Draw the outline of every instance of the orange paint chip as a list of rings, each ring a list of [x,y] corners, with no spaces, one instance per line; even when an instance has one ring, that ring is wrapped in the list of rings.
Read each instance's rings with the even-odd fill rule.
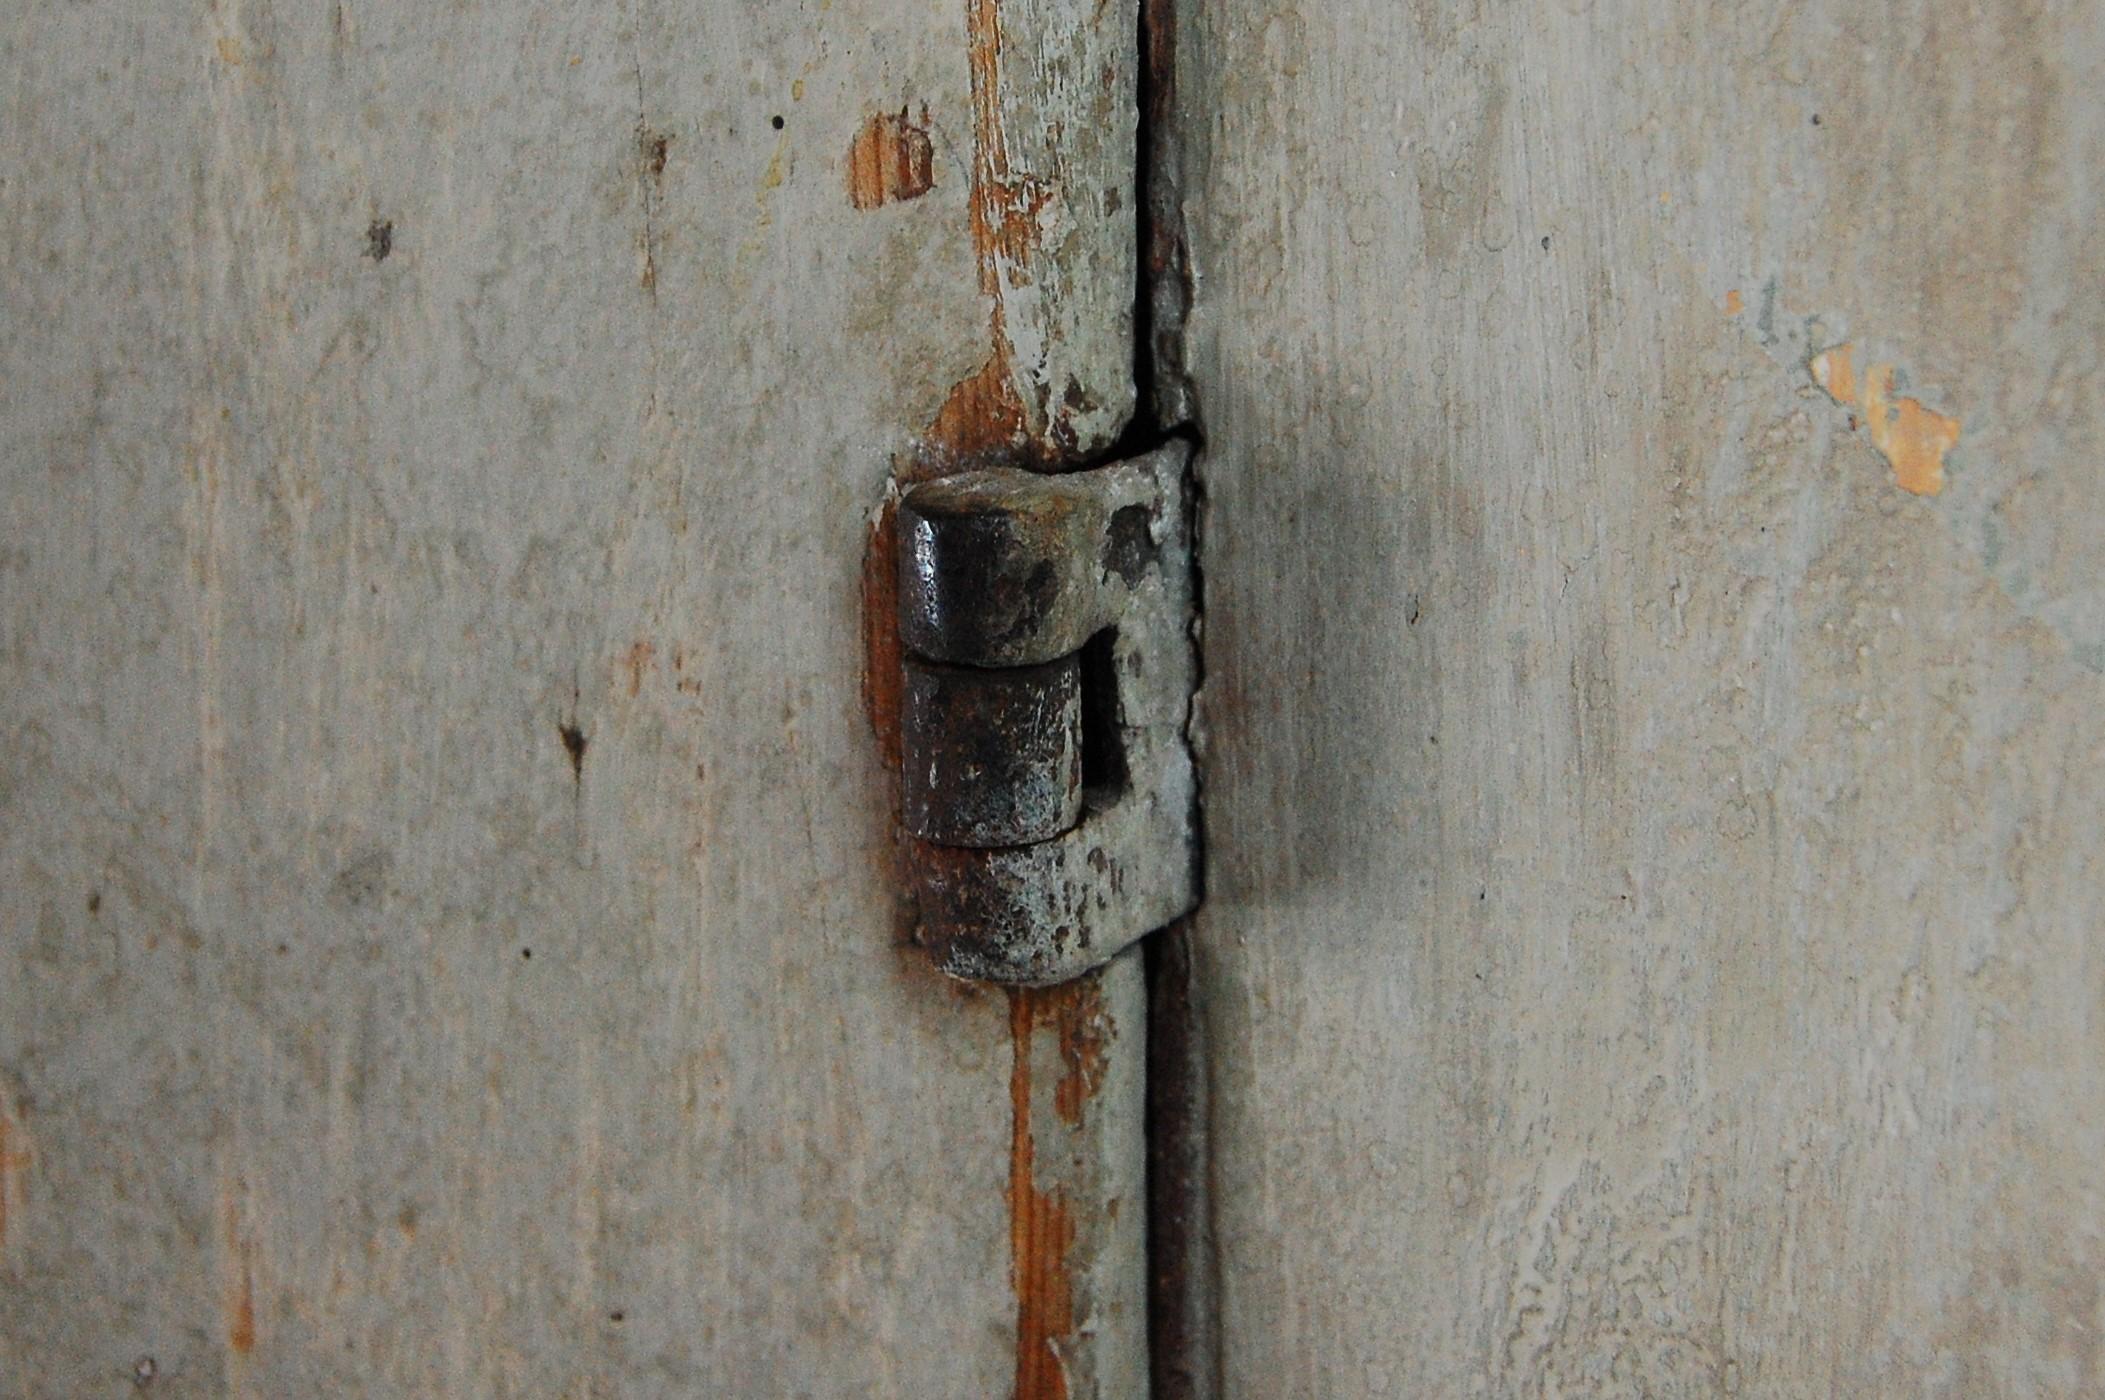
[[[1852,360],[1853,346],[1845,343],[1817,354],[1811,362],[1811,373],[1815,381],[1836,403],[1855,407],[1857,389]]]
[[[1726,291],[1723,302],[1723,311],[1726,316],[1736,316],[1744,310],[1744,300],[1741,292],[1737,288]]]
[[[855,136],[848,154],[848,189],[852,205],[859,210],[875,209],[886,203],[912,200],[928,192],[933,186],[933,146],[924,121],[916,125],[903,107],[898,113],[873,116]]]
[[[1895,395],[1896,369],[1892,364],[1873,364],[1860,378],[1854,370],[1852,345],[1843,344],[1817,354],[1809,364],[1813,380],[1837,403],[1860,409],[1869,439],[1892,466],[1898,486],[1917,495],[1937,495],[1944,485],[1944,457],[1957,444],[1962,426],[1960,418],[1940,414],[1913,397]]]

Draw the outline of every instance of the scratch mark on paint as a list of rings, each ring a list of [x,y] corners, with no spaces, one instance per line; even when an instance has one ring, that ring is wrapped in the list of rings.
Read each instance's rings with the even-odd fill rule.
[[[1933,411],[1916,398],[1896,394],[1897,367],[1889,363],[1872,364],[1859,376],[1854,365],[1854,346],[1845,342],[1816,354],[1809,364],[1813,379],[1836,403],[1860,409],[1869,440],[1891,464],[1899,487],[1914,494],[1934,496],[1944,488],[1944,457],[1957,443],[1962,427],[1960,419]]]

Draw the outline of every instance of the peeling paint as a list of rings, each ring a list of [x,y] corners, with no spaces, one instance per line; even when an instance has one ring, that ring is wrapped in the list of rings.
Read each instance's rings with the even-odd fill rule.
[[[967,0],[967,36],[972,115],[973,152],[968,203],[971,240],[983,293],[990,299],[990,354],[978,371],[955,384],[927,434],[927,445],[938,459],[931,471],[945,471],[1021,450],[1048,461],[1059,449],[1051,430],[1033,432],[1034,417],[1017,387],[1017,340],[1024,327],[1011,324],[1007,294],[1032,284],[1030,268],[1055,191],[1049,182],[1012,170],[1001,95],[1003,37],[1000,0]],[[1026,362],[1042,359],[1042,354],[1025,354]]]
[[[1944,457],[1957,443],[1962,426],[1960,419],[1933,411],[1916,398],[1896,394],[1897,368],[1889,363],[1874,363],[1859,376],[1854,365],[1854,346],[1845,342],[1814,355],[1809,365],[1812,378],[1835,402],[1861,410],[1863,425],[1871,441],[1892,466],[1898,486],[1917,495],[1937,495],[1944,486]]]
[[[1723,311],[1726,316],[1738,316],[1744,309],[1744,297],[1739,289],[1731,289],[1726,292],[1723,299]]]
[[[928,132],[928,120],[925,106],[917,123],[904,106],[896,113],[885,113],[870,117],[851,143],[847,163],[847,182],[851,204],[858,210],[873,210],[887,203],[909,201],[925,195],[934,185],[933,145]]]

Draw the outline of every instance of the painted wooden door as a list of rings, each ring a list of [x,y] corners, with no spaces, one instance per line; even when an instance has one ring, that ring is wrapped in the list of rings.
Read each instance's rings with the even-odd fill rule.
[[[2105,605],[2105,477],[2105,11],[2095,4],[1814,1],[1678,5],[1192,0],[1179,26],[1184,192],[1197,297],[1184,345],[1204,426],[1208,896],[1192,946],[1210,1037],[1219,1326],[1209,1355],[1229,1396],[2078,1396],[2105,1394]]]
[[[1686,6],[1157,0],[1146,54],[1132,0],[938,0],[155,7],[28,6],[7,28],[0,184],[5,533],[0,560],[0,1394],[1127,1395],[1143,1394],[1142,969],[1135,955],[1069,990],[1011,996],[938,982],[905,946],[890,813],[884,608],[864,606],[866,540],[888,484],[991,458],[1061,466],[1170,427],[1201,438],[1207,906],[1154,958],[1157,1224],[1154,1376],[1167,1395],[2079,1396],[2105,1390],[2105,1011],[2099,467],[2105,346],[2105,31],[2096,5],[1808,0]]]
[[[864,539],[886,482],[994,453],[1050,462],[1101,449],[1131,409],[1136,14],[1132,3],[881,0],[132,5],[21,6],[0,28],[5,525],[0,571],[0,1395],[851,1395],[1134,1394],[1143,1374],[1138,957],[1070,991],[1012,998],[943,983],[904,946],[885,775],[862,692]]]

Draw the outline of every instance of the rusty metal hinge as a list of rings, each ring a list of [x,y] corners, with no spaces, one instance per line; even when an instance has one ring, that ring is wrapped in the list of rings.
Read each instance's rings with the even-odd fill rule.
[[[1195,776],[1185,728],[1197,673],[1192,628],[1191,535],[1183,485],[1190,448],[1179,442],[1127,461],[1059,476],[999,468],[920,483],[905,494],[899,506],[899,628],[905,651],[902,784],[922,942],[943,971],[964,978],[1036,985],[1060,982],[1102,964],[1137,939],[1189,911],[1196,899]]]

